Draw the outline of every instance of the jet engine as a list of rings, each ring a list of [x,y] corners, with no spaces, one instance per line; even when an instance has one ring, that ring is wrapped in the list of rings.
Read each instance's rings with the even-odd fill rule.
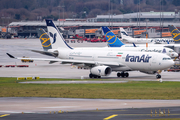
[[[92,72],[90,73],[96,75],[101,76],[106,76],[110,75],[112,71],[111,67],[107,66],[98,66],[91,68],[90,72]]]
[[[140,71],[140,72],[148,74],[154,74],[158,72],[156,71]]]

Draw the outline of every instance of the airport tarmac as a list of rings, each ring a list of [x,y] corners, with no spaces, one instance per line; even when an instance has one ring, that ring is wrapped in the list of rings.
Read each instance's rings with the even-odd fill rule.
[[[175,107],[180,106],[180,100],[130,100],[110,99],[86,99],[66,98],[47,98],[27,97],[2,97],[4,98],[0,98],[0,113],[23,113],[21,112],[28,113],[47,113],[50,111],[60,111],[58,110],[67,111],[74,111],[93,110],[97,110],[95,109],[102,110],[113,109],[132,108],[142,108],[161,107]]]
[[[3,117],[7,119],[8,120],[21,119],[26,118],[27,120],[34,119],[47,119],[50,117],[56,119],[79,120],[83,119],[92,120],[102,120],[108,118],[112,118],[114,119],[112,120],[117,120],[122,119],[120,120],[135,119],[143,119],[152,118],[151,115],[151,109],[153,112],[157,111],[156,117],[154,112],[152,115],[155,118],[180,118],[180,106],[180,101],[178,100],[131,100],[109,99],[92,99],[58,98],[44,98],[28,97],[22,98],[24,97],[6,97],[4,98],[0,98],[0,116],[3,115],[8,115]],[[159,116],[159,110],[164,111],[162,112],[166,111],[165,116]],[[168,117],[168,111],[170,111],[169,115]],[[114,115],[115,118],[113,118],[113,115]],[[43,117],[47,116],[47,118]]]
[[[27,97],[29,98],[16,97],[18,98],[12,97],[4,98],[0,98],[0,114],[11,114],[8,118],[13,120],[12,116],[22,112],[29,113],[47,113],[51,111],[57,111],[61,110],[66,111],[73,111],[92,110],[96,110],[97,108],[100,110],[119,109],[134,108],[141,108],[164,107],[168,108],[169,107],[175,107],[180,106],[180,100],[125,100],[103,99],[82,99],[60,98],[35,98]],[[79,79],[83,78],[84,80],[89,79],[89,70],[79,69],[73,66],[69,65],[62,65],[58,63],[51,64],[51,65],[44,61],[35,61],[32,63],[23,63],[19,60],[9,58],[5,53],[9,53],[17,57],[27,56],[28,57],[53,58],[36,53],[32,52],[28,49],[42,50],[42,48],[39,39],[7,39],[9,40],[0,39],[1,44],[0,45],[0,65],[29,65],[29,67],[25,68],[13,67],[15,68],[0,67],[0,77],[29,77],[52,78],[64,78]],[[113,80],[119,82],[132,80],[139,81],[157,81],[155,75],[148,75],[137,71],[133,71],[128,73],[131,75],[127,78],[117,78],[114,71],[110,76],[100,78],[105,81],[109,81]],[[178,81],[180,80],[178,72],[162,72],[162,81]],[[77,47],[83,46],[92,47],[99,46],[101,47],[106,46],[106,43],[70,43],[70,46]],[[103,114],[101,120],[115,113],[109,113],[107,116],[106,112],[100,114]],[[134,119],[135,117],[131,115],[131,119]],[[90,113],[89,118],[93,117]],[[77,119],[80,120],[81,116]]]
[[[43,55],[33,52],[29,51],[32,50],[42,50],[42,47],[39,39],[0,39],[0,59],[0,65],[28,65],[30,66],[26,68],[22,68],[16,67],[12,68],[0,67],[0,77],[31,77],[52,78],[66,78],[79,79],[83,77],[85,79],[89,78],[89,70],[79,69],[77,69],[77,67],[69,65],[62,65],[59,63],[49,64],[49,62],[45,61],[35,61],[32,63],[23,63],[19,60],[13,59],[6,55],[6,53],[10,53],[16,57],[20,57],[24,56],[29,57],[48,58],[52,58],[53,57]],[[101,77],[104,79],[109,79],[128,80],[156,80],[156,79],[155,75],[150,75],[146,74],[136,71],[131,71],[133,72],[129,72],[129,78],[117,78],[116,72],[112,72],[111,76],[105,77]],[[107,43],[92,43],[88,42],[80,43],[71,43],[70,41],[69,45],[73,47],[102,47],[106,46]],[[174,81],[179,81],[178,73],[176,72],[162,72],[162,77],[163,81],[169,81],[167,80]]]

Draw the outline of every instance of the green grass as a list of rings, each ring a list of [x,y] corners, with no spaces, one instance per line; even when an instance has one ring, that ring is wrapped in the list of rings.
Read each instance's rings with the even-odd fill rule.
[[[125,83],[103,84],[20,84],[16,82],[23,82],[21,81],[17,81],[16,78],[0,78],[0,97],[51,97],[72,98],[94,98],[92,99],[98,98],[119,99],[180,99],[180,93],[179,95],[180,87],[180,82],[165,82],[161,83],[157,81],[147,81],[141,82],[143,81],[135,82],[137,81],[132,81]],[[71,79],[40,79],[40,81],[45,80],[73,80]],[[74,79],[77,80],[79,79]]]

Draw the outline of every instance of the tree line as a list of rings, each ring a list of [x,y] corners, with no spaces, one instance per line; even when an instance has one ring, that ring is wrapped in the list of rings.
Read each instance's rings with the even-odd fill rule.
[[[169,11],[180,10],[180,0],[0,0],[0,25],[4,25],[8,24],[8,22],[24,20],[41,20],[46,18],[50,18],[56,20],[60,18],[60,19],[71,18],[71,19],[78,18],[89,18],[96,17],[97,15],[118,14],[122,14],[135,12],[139,11],[139,10],[143,12],[156,11],[156,12],[160,11],[160,5],[162,5],[162,11]]]

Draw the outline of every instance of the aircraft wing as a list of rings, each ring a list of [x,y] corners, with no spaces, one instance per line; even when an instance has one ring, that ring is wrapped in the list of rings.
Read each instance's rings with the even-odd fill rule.
[[[116,62],[108,62],[94,61],[79,60],[67,59],[53,59],[39,58],[29,58],[15,57],[12,55],[8,53],[6,54],[11,58],[23,60],[29,59],[30,60],[46,61],[50,61],[50,63],[59,62],[61,62],[61,64],[74,64],[72,65],[84,64],[86,66],[92,67],[98,65],[104,65],[111,66],[122,67],[126,66],[126,65]]]

